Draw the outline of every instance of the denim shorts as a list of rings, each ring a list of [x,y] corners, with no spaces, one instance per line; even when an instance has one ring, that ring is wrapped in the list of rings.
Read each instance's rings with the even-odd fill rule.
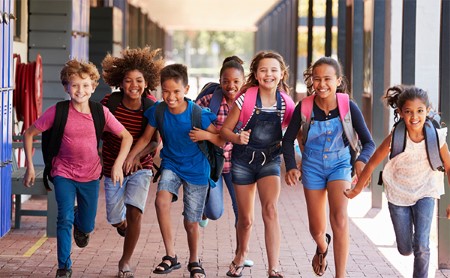
[[[246,185],[255,183],[259,179],[269,176],[280,176],[280,168],[281,160],[279,155],[268,162],[263,162],[263,160],[258,159],[248,160],[249,162],[243,159],[234,159],[232,162],[232,170],[231,168],[232,176],[232,180],[233,184],[238,185]]]
[[[312,190],[321,190],[326,188],[328,182],[338,180],[343,180],[351,182],[351,167],[350,160],[351,156],[348,146],[347,148],[334,152],[324,152],[316,150],[306,149],[302,155],[302,183],[305,188]]]
[[[104,181],[105,189],[106,211],[108,223],[113,224],[121,223],[126,217],[126,205],[131,205],[141,210],[142,214],[144,211],[152,176],[152,171],[148,169],[142,169],[128,176],[124,177],[123,185],[120,188],[119,184],[113,185],[111,178],[105,177]]]
[[[167,191],[173,194],[172,202],[178,201],[178,193],[179,189],[183,184],[183,201],[184,209],[183,214],[186,220],[190,222],[197,222],[201,221],[205,205],[209,185],[194,185],[183,180],[175,173],[168,169],[162,170],[160,181],[158,185],[157,192],[162,191]]]

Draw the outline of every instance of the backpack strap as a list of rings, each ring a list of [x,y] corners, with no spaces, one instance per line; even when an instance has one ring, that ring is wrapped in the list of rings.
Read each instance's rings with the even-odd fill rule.
[[[349,95],[344,93],[336,93],[337,99],[338,108],[340,116],[341,121],[343,126],[344,132],[348,140],[351,147],[354,151],[358,153],[362,150],[358,142],[358,135],[353,127],[351,114],[350,107],[350,102]]]
[[[202,129],[202,108],[198,105],[194,103],[193,102],[192,114],[192,118],[191,119],[193,128],[194,127],[196,127]],[[201,141],[198,141],[197,143],[200,149],[204,155],[208,158],[208,152],[207,141],[205,140]]]
[[[49,180],[54,181],[50,174],[52,167],[52,163],[53,159],[59,152],[64,131],[67,122],[70,100],[57,102],[56,107],[55,116],[52,128],[51,128],[42,133],[42,149],[44,162],[45,166],[44,168],[43,177],[44,185],[47,191],[52,191],[48,183]]]
[[[444,172],[444,169],[441,156],[440,155],[440,149],[439,138],[437,130],[434,126],[431,120],[427,119],[424,125],[424,134],[428,160],[430,165],[432,169],[436,171],[440,171]]]
[[[348,94],[340,93],[336,93],[338,109],[341,121],[343,126],[344,132],[348,140],[351,147],[356,153],[360,153],[360,146],[358,143],[358,136],[356,132],[353,127],[350,108],[350,100]],[[302,139],[304,145],[307,140],[311,119],[312,114],[315,95],[310,96],[306,97],[301,101],[301,119],[302,125],[301,124]]]
[[[97,148],[99,147],[105,124],[105,118],[104,114],[103,105],[97,102],[91,101],[89,101],[89,104],[94,124],[95,128],[97,143]]]
[[[284,128],[288,126],[292,118],[293,113],[295,108],[295,104],[291,97],[285,92],[284,91],[280,91],[282,97],[285,103],[285,107],[286,109],[284,114],[284,118],[282,123],[282,127]]]
[[[258,90],[258,86],[254,86],[252,87],[251,87],[246,90],[244,99],[242,107],[240,113],[239,120],[237,126],[238,129],[241,129],[245,127],[245,126],[248,122],[253,112],[256,102]]]
[[[213,94],[211,99],[210,102],[209,107],[211,111],[212,112],[217,115],[221,105],[223,98],[223,92],[221,87],[219,86],[217,86],[212,94]]]
[[[389,159],[393,158],[400,153],[404,151],[406,144],[406,127],[403,119],[401,119],[396,123],[395,122],[394,126],[392,134]]]
[[[245,95],[239,118],[238,124],[236,125],[236,129],[240,129],[244,127],[248,122],[253,112],[255,106],[258,93],[258,86],[254,86],[249,88],[245,91]],[[291,98],[286,92],[280,91],[280,93],[285,103],[286,110],[285,110],[283,122],[281,127],[287,127],[292,117],[293,112],[295,108],[295,104]],[[241,93],[236,97],[240,97]]]
[[[155,119],[157,124],[157,128],[159,131],[163,141],[164,141],[164,134],[163,127],[164,119],[164,115],[167,105],[164,101],[162,101],[158,103],[156,108],[155,111]]]
[[[304,144],[306,143],[308,135],[312,112],[315,95],[310,95],[310,96],[303,98],[301,102],[301,112],[300,110],[301,116],[301,122],[302,142]]]

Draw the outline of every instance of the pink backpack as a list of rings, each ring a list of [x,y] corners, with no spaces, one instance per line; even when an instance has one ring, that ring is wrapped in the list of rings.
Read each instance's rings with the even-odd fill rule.
[[[258,86],[254,86],[247,89],[242,107],[240,114],[239,121],[237,126],[241,127],[238,129],[244,128],[248,122],[253,112],[256,102],[258,90]],[[295,106],[294,102],[288,94],[280,90],[281,95],[284,100],[286,105],[286,109],[283,120],[282,125],[283,128],[287,127],[292,117]]]
[[[349,95],[344,93],[336,93],[338,108],[340,116],[341,121],[343,126],[344,132],[353,150],[358,154],[361,150],[361,146],[359,142],[357,134],[353,127],[352,123],[350,107],[350,102]],[[303,145],[306,143],[310,124],[314,101],[315,95],[312,95],[305,98],[301,101],[301,123],[302,139]]]

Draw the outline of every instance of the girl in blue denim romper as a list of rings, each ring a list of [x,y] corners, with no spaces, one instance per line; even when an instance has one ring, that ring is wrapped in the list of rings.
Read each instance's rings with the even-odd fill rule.
[[[253,59],[250,68],[250,73],[245,84],[242,89],[243,94],[238,97],[221,130],[221,135],[224,139],[233,143],[232,160],[232,177],[238,205],[238,217],[237,230],[239,242],[236,254],[230,266],[226,276],[235,277],[241,277],[244,267],[244,262],[249,251],[250,236],[254,219],[254,205],[257,188],[260,198],[266,234],[266,242],[268,261],[268,277],[283,277],[278,268],[280,241],[280,229],[278,219],[277,204],[281,188],[280,175],[280,160],[282,132],[282,122],[284,118],[289,119],[291,115],[285,108],[287,104],[293,105],[292,100],[286,96],[281,97],[280,90],[289,91],[286,82],[288,75],[287,68],[282,58],[278,53],[270,52],[260,52]],[[256,101],[252,114],[248,122],[243,124],[243,128],[236,129],[246,95],[257,92]]]
[[[310,233],[317,245],[316,251],[312,261],[313,272],[320,277],[325,273],[328,264],[326,260],[329,245],[332,237],[327,232],[327,216],[326,208],[328,200],[331,226],[335,240],[333,245],[336,277],[345,277],[347,260],[349,251],[349,235],[347,209],[348,200],[341,193],[350,186],[352,179],[352,170],[350,148],[349,143],[345,135],[339,115],[336,92],[347,93],[345,80],[343,78],[340,64],[335,60],[329,57],[323,57],[318,60],[304,73],[309,95],[315,95],[309,129],[306,143],[302,147],[302,158],[300,167],[296,164],[294,152],[294,142],[298,135],[302,137],[301,126],[302,122],[300,114],[302,102],[298,104],[294,111],[294,115],[284,136],[282,145],[286,171],[285,180],[288,185],[294,185],[301,177],[307,206]],[[350,110],[353,127],[357,133],[362,145],[362,150],[354,165],[356,175],[358,175],[373,153],[375,146],[361,112],[355,103],[350,101]],[[299,137],[299,143],[304,142]]]
[[[407,256],[414,253],[413,277],[428,277],[430,254],[429,242],[435,202],[444,192],[444,173],[439,171],[433,171],[428,160],[424,131],[424,124],[430,108],[429,98],[425,91],[414,86],[399,85],[388,89],[385,96],[387,104],[394,109],[394,118],[397,122],[399,114],[404,121],[407,133],[404,151],[389,160],[384,167],[382,177],[391,218],[395,232],[398,251],[403,255]],[[355,188],[344,192],[348,198],[353,198],[358,195],[365,186],[376,167],[388,156],[391,150],[392,131],[377,149],[362,173]],[[443,163],[444,170],[450,183],[450,156],[448,146],[446,142],[447,128],[436,129],[439,141],[439,154]],[[450,204],[447,208],[447,218],[450,218]]]

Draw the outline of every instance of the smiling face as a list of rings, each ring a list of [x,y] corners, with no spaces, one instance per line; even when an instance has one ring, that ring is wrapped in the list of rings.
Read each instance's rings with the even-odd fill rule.
[[[85,77],[82,77],[77,74],[74,74],[70,76],[68,84],[65,86],[65,90],[69,95],[73,103],[81,104],[87,102],[88,102],[96,87],[95,82],[86,74],[82,75]]]
[[[162,97],[164,101],[167,105],[171,113],[176,114],[182,113],[186,109],[187,105],[186,100],[185,102],[184,97],[187,93],[189,89],[189,85],[184,86],[182,80],[177,80],[172,78],[165,80],[162,84]]]
[[[428,115],[429,109],[421,98],[416,98],[411,100],[406,100],[400,111],[400,115],[404,120],[407,129],[410,133],[415,131],[421,132],[423,128],[424,122],[425,124],[427,113]]]
[[[220,76],[220,85],[224,93],[225,98],[228,100],[234,100],[235,97],[244,83],[244,73],[239,70],[235,68],[228,68],[223,71],[221,78]]]
[[[131,70],[126,73],[121,84],[121,86],[124,92],[124,98],[127,98],[131,100],[136,100],[140,99],[147,85],[143,73],[138,70]]]
[[[326,64],[322,64],[315,67],[313,71],[312,77],[313,83],[313,89],[318,97],[322,98],[326,98],[330,96],[334,96],[338,87],[341,83],[342,79],[341,77],[337,77],[335,68],[333,66]]]
[[[280,81],[283,77],[283,73],[281,69],[280,62],[274,58],[265,58],[259,61],[256,73],[255,72],[255,77],[259,84],[260,89],[271,90],[276,90],[277,87]]]

